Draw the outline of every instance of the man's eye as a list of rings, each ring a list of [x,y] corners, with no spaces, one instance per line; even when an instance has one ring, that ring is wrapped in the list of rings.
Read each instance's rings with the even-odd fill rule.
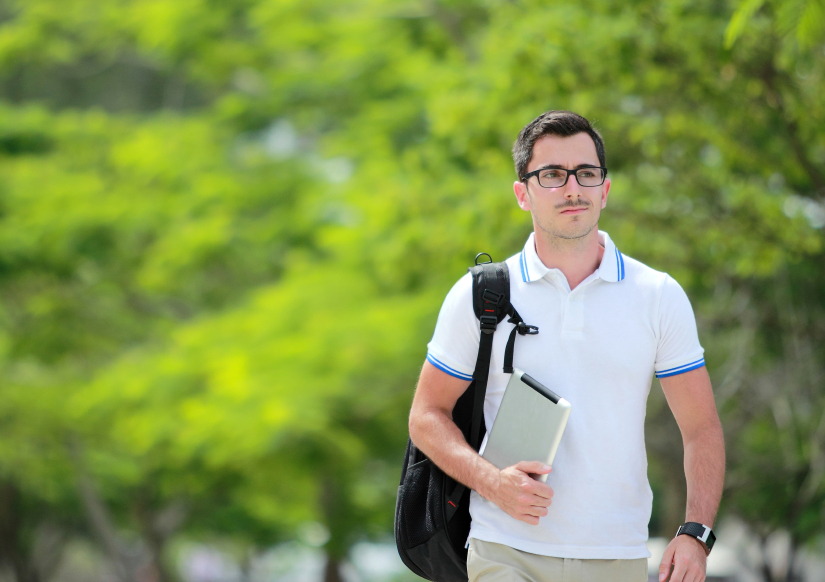
[[[580,177],[587,178],[593,177],[595,176],[595,172],[591,170],[585,170],[583,171],[579,171],[578,174]]]
[[[543,173],[542,172],[542,177],[545,178],[552,179],[557,178],[562,174],[557,170],[549,170]]]

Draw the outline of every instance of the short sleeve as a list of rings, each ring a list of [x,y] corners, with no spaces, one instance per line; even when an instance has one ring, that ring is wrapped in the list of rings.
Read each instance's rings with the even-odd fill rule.
[[[473,310],[472,299],[472,279],[469,273],[457,282],[446,296],[438,317],[433,337],[428,346],[427,360],[433,365],[448,374],[464,380],[471,380],[477,358],[480,335],[479,327]]]
[[[671,276],[666,276],[660,296],[658,315],[659,335],[655,365],[655,376],[661,378],[677,375],[706,365],[703,356],[704,351],[699,342],[695,318],[689,299],[679,284]]]

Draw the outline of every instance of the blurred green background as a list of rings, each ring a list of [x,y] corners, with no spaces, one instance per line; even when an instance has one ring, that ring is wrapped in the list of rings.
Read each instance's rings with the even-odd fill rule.
[[[721,515],[737,518],[763,547],[777,531],[784,534],[792,567],[756,566],[766,580],[794,580],[794,557],[823,546],[825,499],[825,4],[823,0],[585,0],[548,3],[526,0],[1,0],[0,5],[0,578],[10,581],[97,580],[169,582],[185,579],[178,564],[187,547],[217,548],[237,564],[236,580],[252,580],[255,559],[278,551],[282,562],[314,546],[326,565],[316,578],[345,579],[355,546],[389,539],[412,392],[443,296],[481,250],[500,260],[520,250],[532,224],[513,202],[510,148],[520,127],[547,109],[571,109],[591,119],[604,135],[614,189],[600,225],[624,252],[676,277],[693,301],[726,435],[729,467]],[[683,519],[685,490],[680,436],[656,382],[648,410],[647,441],[655,503],[650,535],[670,536]]]

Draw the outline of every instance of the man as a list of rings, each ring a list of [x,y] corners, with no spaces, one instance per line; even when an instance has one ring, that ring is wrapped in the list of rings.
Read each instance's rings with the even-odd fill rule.
[[[519,207],[532,214],[533,230],[522,252],[508,259],[512,303],[525,321],[539,327],[540,334],[518,338],[514,364],[572,403],[572,412],[552,468],[537,462],[522,462],[499,471],[471,448],[451,418],[452,409],[472,378],[481,333],[472,308],[471,279],[467,274],[450,291],[441,310],[412,405],[409,428],[412,441],[444,471],[473,490],[470,506],[472,520],[467,563],[470,581],[517,580],[639,582],[647,580],[647,530],[652,504],[644,442],[644,416],[652,375],[657,375],[683,436],[687,494],[686,520],[712,528],[721,495],[724,476],[724,441],[690,303],[679,285],[671,278],[619,253],[608,234],[597,229],[610,190],[602,138],[586,119],[572,112],[552,111],[539,116],[522,130],[512,150],[518,179],[513,187]],[[702,582],[706,573],[707,534],[698,536],[678,535],[667,546],[658,577],[676,582]],[[484,410],[486,426],[492,426],[509,377],[501,371],[507,333],[496,333]],[[546,484],[531,477],[549,472]]]

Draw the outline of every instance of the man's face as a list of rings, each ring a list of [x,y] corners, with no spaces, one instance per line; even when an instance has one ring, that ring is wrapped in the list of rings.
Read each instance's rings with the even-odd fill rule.
[[[607,179],[601,186],[583,187],[578,184],[574,175],[570,175],[565,185],[557,188],[545,188],[539,185],[537,177],[533,176],[526,182],[514,182],[514,189],[519,205],[523,210],[531,212],[536,233],[541,230],[552,238],[565,239],[579,239],[587,235],[597,226],[601,209],[605,207],[611,182]],[[587,133],[579,133],[568,137],[548,135],[542,137],[534,144],[532,158],[525,173],[547,167],[557,167],[571,170],[584,166],[600,166],[594,142]]]

